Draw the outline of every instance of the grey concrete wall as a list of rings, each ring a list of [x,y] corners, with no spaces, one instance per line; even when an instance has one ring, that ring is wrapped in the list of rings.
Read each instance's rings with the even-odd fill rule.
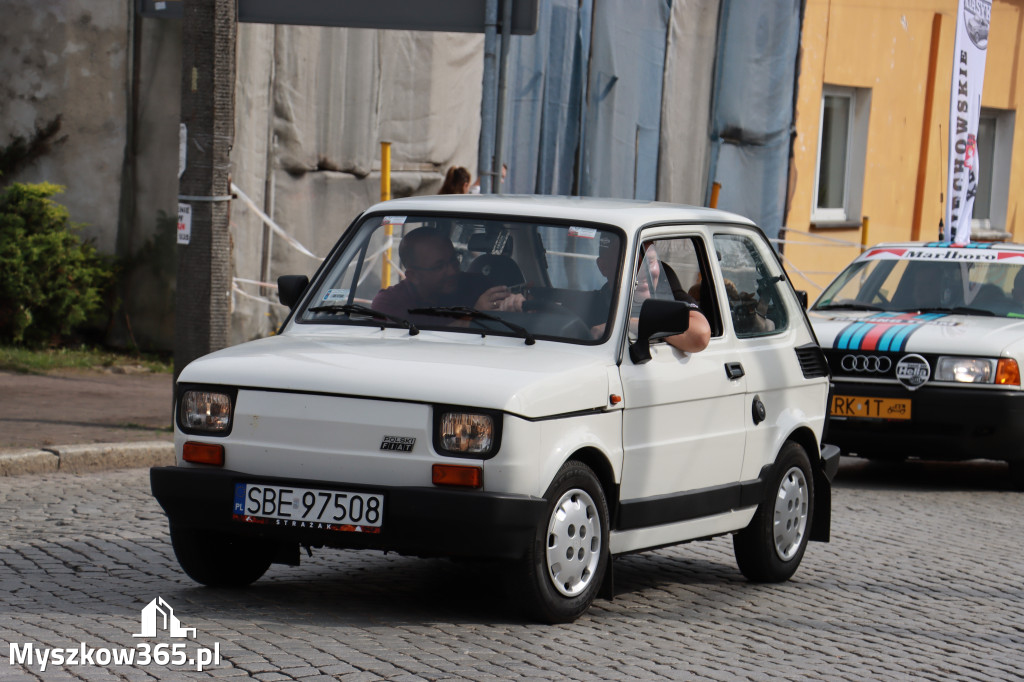
[[[130,0],[4,0],[2,8],[3,26],[0,41],[0,144],[7,145],[14,136],[30,137],[36,126],[62,116],[61,141],[53,146],[51,151],[5,181],[39,182],[46,181],[66,185],[66,192],[59,200],[69,208],[73,222],[86,223],[81,235],[95,239],[99,250],[113,254],[116,242],[122,168],[125,150],[128,79]]]

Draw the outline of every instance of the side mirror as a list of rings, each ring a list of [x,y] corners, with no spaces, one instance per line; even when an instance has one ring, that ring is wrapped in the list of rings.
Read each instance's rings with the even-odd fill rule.
[[[294,309],[308,285],[309,281],[308,277],[304,275],[286,275],[278,277],[278,293],[279,301],[290,309]]]
[[[809,307],[809,301],[808,292],[805,290],[796,290],[796,294],[799,301],[805,310]]]
[[[685,332],[689,326],[689,314],[692,309],[690,305],[682,301],[647,299],[641,306],[638,325],[638,340],[629,346],[630,357],[634,364],[642,364],[651,360],[650,345],[651,339],[658,336],[667,336]]]

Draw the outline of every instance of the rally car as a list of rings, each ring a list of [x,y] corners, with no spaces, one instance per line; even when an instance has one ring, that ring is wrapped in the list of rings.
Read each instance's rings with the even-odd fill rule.
[[[882,244],[866,250],[827,287],[808,313],[830,365],[834,380],[827,439],[847,453],[873,459],[903,459],[908,457],[943,460],[991,459],[1008,461],[1015,486],[1024,487],[1024,394],[1021,390],[1020,365],[1024,360],[1024,245],[1001,243],[974,243],[961,247],[947,242]]]
[[[242,586],[260,578],[272,562],[298,564],[301,547],[358,548],[489,560],[512,572],[494,588],[510,585],[540,621],[567,622],[582,614],[608,580],[613,556],[731,533],[740,571],[754,581],[785,581],[796,571],[809,541],[829,538],[830,481],[838,466],[838,449],[822,445],[829,381],[827,367],[798,298],[763,233],[743,217],[711,210],[631,201],[544,197],[440,196],[396,200],[372,206],[352,224],[311,281],[301,274],[279,279],[280,299],[293,310],[279,334],[213,353],[184,367],[176,384],[175,438],[177,465],[152,469],[152,490],[169,517],[173,549],[185,573],[206,586]],[[690,336],[692,322],[699,353],[675,347]]]

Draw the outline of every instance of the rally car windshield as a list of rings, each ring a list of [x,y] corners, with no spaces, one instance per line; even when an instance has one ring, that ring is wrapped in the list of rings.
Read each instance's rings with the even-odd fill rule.
[[[958,262],[929,257],[925,258],[884,258],[855,261],[832,282],[815,303],[811,310],[860,310],[906,312],[929,312],[1010,317],[1024,317],[1024,276],[1022,264],[995,260]]]
[[[295,318],[301,324],[334,324],[405,328],[413,335],[425,330],[519,337],[532,346],[534,339],[598,344],[608,337],[622,259],[623,239],[619,231],[601,225],[556,225],[531,221],[431,215],[378,215],[365,218],[329,266],[315,293]]]

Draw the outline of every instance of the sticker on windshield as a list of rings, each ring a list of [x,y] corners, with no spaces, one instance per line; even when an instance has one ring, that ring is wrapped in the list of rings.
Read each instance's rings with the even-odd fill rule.
[[[382,220],[382,226],[393,225],[402,225],[405,223],[407,216],[385,216]]]
[[[858,260],[918,260],[964,262],[1024,261],[1024,253],[1013,251],[1000,251],[990,248],[965,248],[961,247],[939,248],[930,247],[922,248],[888,247],[881,247],[871,249],[861,256]]]
[[[570,237],[576,237],[589,239],[593,239],[597,237],[597,228],[587,228],[570,226],[568,233]]]
[[[322,299],[325,302],[347,302],[350,291],[349,289],[328,289]]]

